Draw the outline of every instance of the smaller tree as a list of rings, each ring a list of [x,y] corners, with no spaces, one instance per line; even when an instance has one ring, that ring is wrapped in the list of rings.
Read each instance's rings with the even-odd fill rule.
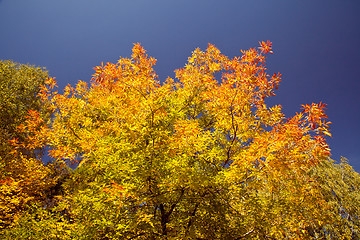
[[[43,68],[20,64],[10,61],[0,61],[0,170],[0,228],[10,225],[26,207],[28,203],[32,202],[37,199],[42,198],[49,183],[45,178],[49,174],[49,169],[45,167],[40,159],[43,151],[43,144],[34,144],[34,140],[37,133],[50,117],[50,112],[47,110],[46,103],[40,99],[39,94],[48,80],[48,74]]]
[[[313,226],[308,228],[307,231],[310,235],[319,239],[326,239],[330,237],[333,239],[360,239],[360,176],[348,163],[347,159],[342,158],[339,164],[330,159],[327,161],[323,161],[311,170],[310,174],[314,181],[314,185],[321,190],[322,196],[326,202],[328,207],[323,214],[329,216],[330,221],[324,222],[318,227]]]

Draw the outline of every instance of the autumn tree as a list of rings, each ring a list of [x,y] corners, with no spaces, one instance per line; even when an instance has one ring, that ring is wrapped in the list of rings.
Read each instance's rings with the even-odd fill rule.
[[[90,85],[81,81],[75,86],[67,85],[62,95],[44,89],[41,98],[50,102],[54,115],[50,127],[42,127],[33,142],[46,141],[50,149],[50,155],[59,162],[78,164],[62,185],[63,193],[57,197],[57,205],[49,211],[38,209],[37,216],[42,216],[40,220],[30,215],[25,215],[14,229],[28,238],[46,239],[45,231],[57,239],[289,239],[339,238],[350,239],[359,238],[359,197],[355,191],[359,189],[359,176],[344,162],[339,165],[329,161],[330,151],[325,138],[330,135],[324,103],[302,105],[302,111],[289,118],[284,117],[280,105],[268,107],[265,100],[273,94],[280,81],[280,73],[269,76],[265,67],[265,55],[272,52],[270,42],[261,42],[259,48],[242,51],[242,56],[229,59],[211,44],[204,52],[196,48],[184,68],[175,71],[177,80],[169,78],[163,83],[159,81],[153,68],[157,60],[148,56],[140,44],[135,44],[131,58],[122,58],[116,63],[108,63],[97,66]],[[50,86],[56,84],[51,79]]]
[[[45,178],[47,171],[40,159],[43,149],[41,145],[35,146],[31,139],[36,135],[34,130],[50,117],[50,113],[44,105],[44,102],[37,96],[41,89],[48,79],[48,74],[44,69],[28,65],[19,64],[11,61],[0,61],[0,119],[1,123],[0,128],[0,229],[9,225],[21,214],[27,204],[44,194]],[[32,123],[32,127],[29,125],[26,129],[23,125],[27,122]]]
[[[317,187],[321,189],[322,197],[328,204],[327,212],[330,217],[326,223],[325,222],[319,227],[312,226],[307,229],[310,235],[314,237],[328,239],[331,237],[331,239],[360,239],[360,194],[360,176],[348,163],[347,159],[342,158],[340,163],[336,163],[332,160],[320,162],[310,173]]]

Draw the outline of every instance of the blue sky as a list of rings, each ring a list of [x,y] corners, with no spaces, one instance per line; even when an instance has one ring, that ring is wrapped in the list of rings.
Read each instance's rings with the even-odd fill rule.
[[[287,117],[291,117],[300,110],[301,105],[322,101],[328,104],[327,113],[332,124],[333,138],[328,140],[335,160],[339,160],[341,156],[347,157],[356,170],[360,173],[360,47],[360,1],[356,0],[224,0],[184,0],[180,1],[158,0],[101,0],[64,0],[60,1],[42,0],[0,0],[0,59],[11,59],[18,62],[46,67],[52,77],[56,77],[60,89],[69,84],[75,84],[78,80],[89,81],[93,72],[92,68],[102,62],[116,62],[120,56],[129,57],[133,43],[140,42],[150,55],[158,59],[156,70],[161,80],[165,80],[167,76],[174,77],[174,70],[183,67],[187,59],[196,47],[205,49],[208,43],[214,44],[226,55],[231,57],[241,55],[240,50],[258,46],[258,42],[269,40],[273,42],[274,54],[268,57],[268,73],[280,72],[284,76],[275,96],[268,100],[269,105],[281,104]]]

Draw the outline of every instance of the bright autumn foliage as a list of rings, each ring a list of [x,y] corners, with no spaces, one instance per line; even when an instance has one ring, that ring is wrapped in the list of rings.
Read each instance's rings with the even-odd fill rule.
[[[204,52],[196,48],[184,68],[175,71],[177,80],[169,78],[162,83],[158,80],[153,68],[157,60],[148,56],[140,44],[135,44],[131,58],[122,58],[116,63],[109,63],[96,67],[91,84],[80,81],[75,87],[67,86],[62,94],[52,93],[44,87],[41,96],[52,103],[54,117],[49,127],[43,127],[33,139],[34,144],[46,141],[50,148],[50,155],[59,162],[63,161],[79,164],[64,181],[63,194],[57,197],[57,206],[47,215],[40,210],[43,221],[36,225],[47,229],[52,237],[59,239],[309,239],[341,236],[348,239],[358,234],[358,222],[359,210],[349,202],[336,201],[337,193],[332,194],[333,189],[344,183],[336,180],[336,184],[327,186],[322,174],[337,180],[344,168],[334,168],[329,161],[330,151],[325,139],[330,134],[323,103],[302,106],[304,111],[286,119],[279,106],[268,107],[265,102],[266,98],[272,96],[280,81],[281,74],[268,75],[265,66],[265,54],[272,53],[270,41],[260,43],[259,51],[254,48],[243,52],[242,57],[228,58],[211,44]],[[30,222],[28,215],[19,221],[19,230]],[[358,175],[347,168],[349,179],[360,179]],[[33,231],[31,237],[41,238],[41,231]],[[354,188],[360,187],[358,180],[351,183]],[[352,195],[352,201],[360,202],[356,195]],[[347,219],[340,214],[350,214],[352,219]],[[339,230],[333,226],[341,223],[343,228]],[[346,206],[342,213],[338,210]],[[53,215],[57,210],[61,215]]]
[[[35,137],[39,127],[44,124],[45,121],[50,119],[49,112],[44,102],[37,96],[41,89],[48,79],[48,74],[44,69],[28,65],[20,64],[10,61],[0,61],[0,119],[1,123],[0,128],[0,229],[11,225],[23,212],[27,208],[29,204],[45,198],[45,191],[50,184],[51,180],[45,180],[50,171],[40,160],[42,153],[43,145],[39,144],[35,145],[32,141]],[[31,123],[26,128],[25,123]]]

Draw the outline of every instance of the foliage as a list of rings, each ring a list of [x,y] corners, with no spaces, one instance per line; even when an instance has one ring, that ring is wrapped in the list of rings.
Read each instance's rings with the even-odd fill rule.
[[[41,155],[42,147],[33,145],[31,139],[34,137],[36,128],[50,117],[50,113],[44,105],[44,103],[37,95],[48,78],[47,72],[42,69],[27,65],[18,64],[11,61],[0,61],[0,119],[1,123],[0,128],[0,228],[9,225],[24,209],[28,203],[40,198],[44,193],[45,186],[49,183],[43,181],[48,173],[48,169],[46,169],[39,158]],[[20,127],[27,122],[32,123],[25,129]]]
[[[25,121],[29,110],[45,113],[43,108],[41,99],[37,95],[40,91],[41,86],[45,83],[48,78],[48,74],[45,70],[38,67],[20,64],[10,61],[0,61],[0,121],[2,122],[0,130],[1,132],[2,144],[8,144],[7,140],[15,138],[19,141],[24,141],[26,137],[18,131],[16,131],[17,127]],[[1,155],[3,156],[7,151],[2,149],[6,146],[1,145]]]
[[[329,160],[330,152],[325,137],[330,135],[324,103],[304,105],[301,112],[288,119],[281,113],[281,106],[267,107],[265,98],[272,96],[280,81],[281,74],[267,75],[265,65],[265,54],[272,53],[270,42],[261,42],[259,48],[242,51],[243,56],[229,59],[211,44],[204,52],[196,48],[184,68],[175,71],[177,81],[169,78],[161,84],[153,70],[156,60],[148,56],[140,44],[135,44],[131,58],[122,58],[116,63],[107,63],[97,67],[90,85],[81,81],[74,87],[68,85],[62,94],[50,91],[55,85],[54,79],[49,79],[40,96],[54,115],[50,125],[42,124],[39,117],[29,117],[20,129],[36,129],[36,134],[28,135],[34,148],[47,144],[50,149],[49,153],[58,165],[54,168],[60,177],[51,198],[51,205],[39,205],[28,211],[11,227],[2,232],[7,239],[17,236],[33,239],[45,239],[49,237],[56,239],[321,239],[359,239],[359,175],[344,161],[339,165]],[[66,169],[65,164],[77,164],[74,170]]]
[[[347,159],[342,158],[340,163],[338,164],[331,160],[321,162],[317,167],[312,170],[311,174],[321,190],[322,196],[329,206],[329,213],[331,221],[326,224],[322,224],[323,228],[308,228],[310,234],[319,238],[325,238],[330,235],[334,239],[360,239],[360,223],[359,219],[360,213],[360,177],[359,173],[355,172],[352,167],[348,164]]]

